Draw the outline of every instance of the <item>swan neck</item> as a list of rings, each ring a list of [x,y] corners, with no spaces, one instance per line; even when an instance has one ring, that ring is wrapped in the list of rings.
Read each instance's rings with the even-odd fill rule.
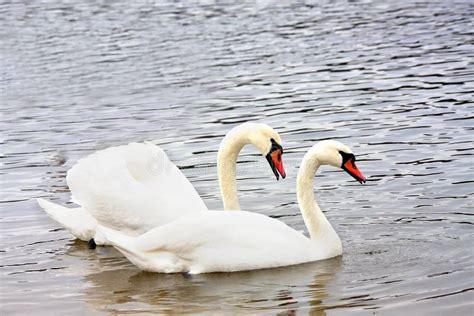
[[[243,147],[248,143],[242,133],[230,133],[225,136],[219,148],[217,166],[219,183],[223,204],[225,210],[240,210],[240,206],[237,194],[236,175],[236,163],[238,155]]]
[[[328,233],[335,234],[335,232],[316,201],[313,188],[314,176],[321,165],[316,156],[312,156],[306,155],[304,158],[297,176],[297,196],[300,209],[306,226],[310,235],[311,239],[321,238],[322,235]]]

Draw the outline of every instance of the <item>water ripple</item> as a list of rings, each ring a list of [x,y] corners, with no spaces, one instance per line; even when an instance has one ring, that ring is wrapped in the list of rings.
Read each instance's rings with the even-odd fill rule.
[[[202,313],[225,311],[232,313],[329,313],[338,314],[377,312],[400,314],[467,314],[472,311],[473,235],[473,156],[472,136],[474,79],[473,8],[471,1],[426,1],[406,0],[391,3],[367,1],[269,2],[158,2],[70,3],[10,1],[0,4],[2,114],[0,118],[2,196],[0,200],[2,309],[6,313],[156,313]],[[337,139],[346,143],[356,152],[369,183],[362,187],[340,172],[325,169],[316,179],[321,205],[344,242],[344,257],[297,267],[239,273],[195,276],[143,274],[110,247],[91,251],[50,220],[38,207],[33,198],[42,197],[66,203],[70,197],[65,179],[66,171],[80,158],[96,150],[133,141],[149,140],[162,146],[193,183],[210,208],[221,208],[216,176],[216,153],[220,140],[231,127],[245,121],[263,121],[282,133],[288,178],[276,183],[265,161],[250,148],[245,148],[238,162],[239,193],[244,208],[277,218],[298,230],[305,230],[295,198],[295,175],[304,152],[318,140]]]

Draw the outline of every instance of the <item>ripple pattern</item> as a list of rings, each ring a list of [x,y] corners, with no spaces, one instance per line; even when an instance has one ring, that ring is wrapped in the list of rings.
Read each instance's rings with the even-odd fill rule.
[[[250,2],[192,1],[186,4],[172,1],[58,2],[44,0],[32,2],[19,0],[0,2],[1,104],[0,129],[1,134],[0,293],[2,314],[61,313],[119,314],[124,313],[252,313],[365,314],[379,311],[388,314],[467,315],[474,309],[473,195],[474,51],[473,1],[291,1],[281,2],[269,0]],[[98,149],[134,141],[148,140],[161,145],[189,178],[210,208],[221,208],[215,169],[217,148],[224,134],[233,126],[244,121],[263,121],[279,131],[284,141],[287,179],[275,183],[265,161],[251,148],[246,148],[238,163],[239,193],[243,208],[276,217],[298,230],[305,228],[296,203],[295,182],[298,165],[307,149],[321,139],[337,139],[351,146],[368,181],[363,187],[341,172],[325,169],[316,178],[317,197],[343,242],[344,256],[332,260],[294,267],[242,273],[194,276],[154,275],[140,272],[112,249],[103,248],[93,253],[50,220],[38,207],[33,198],[43,197],[67,203],[69,194],[65,179],[66,172],[78,159]]]

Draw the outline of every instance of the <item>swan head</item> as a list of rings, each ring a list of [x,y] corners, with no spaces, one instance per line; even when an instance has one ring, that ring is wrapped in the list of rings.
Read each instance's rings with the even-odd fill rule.
[[[279,180],[280,174],[282,178],[286,177],[282,159],[283,151],[281,139],[278,133],[268,125],[260,123],[248,122],[240,125],[231,130],[226,137],[240,139],[242,140],[244,144],[253,144],[257,149],[267,160],[277,180]]]
[[[316,158],[321,164],[325,164],[330,165],[334,167],[342,169],[354,178],[361,183],[365,183],[366,179],[361,172],[357,167],[355,163],[356,158],[349,147],[337,141],[330,140],[326,140],[320,142],[314,146],[311,150]]]
[[[282,157],[283,151],[281,139],[278,133],[268,125],[260,123],[244,123],[242,127],[248,129],[247,136],[248,134],[248,142],[254,145],[261,154],[265,156],[277,180],[279,179],[279,174],[284,179],[286,175],[283,165]]]

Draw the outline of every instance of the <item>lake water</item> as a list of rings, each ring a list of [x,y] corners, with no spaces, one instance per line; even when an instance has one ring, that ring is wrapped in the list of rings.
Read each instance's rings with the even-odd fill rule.
[[[234,4],[230,1],[155,2],[150,0],[80,3],[76,1],[5,1],[0,4],[1,100],[1,187],[0,294],[2,314],[120,314],[149,313],[241,314],[245,313],[333,315],[385,314],[467,315],[474,311],[474,284],[474,159],[474,99],[474,6],[472,1],[263,1]],[[102,148],[146,139],[162,146],[195,186],[209,208],[221,208],[215,167],[217,148],[224,134],[237,123],[261,120],[280,132],[284,143],[287,179],[277,182],[263,157],[249,146],[239,158],[238,181],[242,208],[276,217],[298,230],[305,229],[296,201],[295,179],[304,151],[321,139],[336,139],[349,145],[358,156],[359,166],[369,181],[363,186],[341,171],[325,168],[315,177],[318,201],[343,241],[343,257],[304,265],[259,271],[189,276],[178,274],[164,275],[141,272],[112,248],[89,249],[48,217],[34,201],[38,196],[66,204],[70,198],[65,179],[66,172],[79,158]]]

